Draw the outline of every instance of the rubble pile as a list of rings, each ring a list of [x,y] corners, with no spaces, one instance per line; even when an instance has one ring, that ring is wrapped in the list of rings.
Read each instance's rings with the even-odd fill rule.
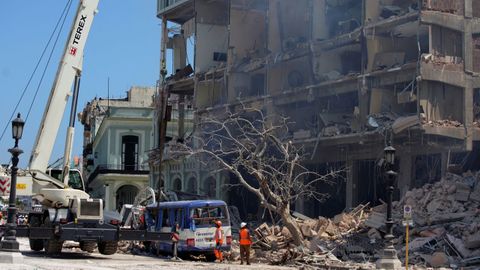
[[[346,251],[348,245],[345,244],[346,239],[355,234],[365,231],[364,222],[368,216],[368,205],[360,205],[348,213],[342,213],[336,216],[332,219],[321,217],[317,219],[312,219],[296,213],[294,215],[303,236],[307,239],[302,247],[293,245],[293,240],[290,232],[285,226],[270,226],[265,223],[262,224],[253,231],[256,239],[254,242],[254,248],[265,258],[265,262],[276,265],[283,264],[295,264],[296,266],[303,267],[309,266],[320,267],[327,265],[330,267],[339,267],[339,269],[368,269],[373,267],[371,264],[363,265],[356,263],[346,263],[338,259],[336,255],[340,255],[346,252],[355,252],[359,251],[352,246],[352,250]]]
[[[450,120],[446,119],[444,120],[427,121],[423,121],[423,124],[427,126],[436,127],[462,127],[463,125],[463,124],[455,120]]]
[[[480,218],[479,214],[480,204],[480,172],[475,173],[467,172],[462,175],[448,174],[440,181],[433,184],[428,184],[421,188],[408,191],[402,199],[394,205],[394,219],[400,223],[404,205],[412,205],[413,219],[415,226],[410,233],[411,242],[409,255],[413,263],[425,263],[430,266],[435,267],[454,265],[461,265],[466,266],[480,263]],[[399,246],[403,246],[405,235],[398,239]],[[402,258],[406,255],[403,247],[399,254]]]
[[[447,174],[441,181],[408,191],[400,201],[393,203],[394,233],[395,237],[394,242],[400,260],[405,263],[405,229],[402,225],[404,204],[412,207],[414,225],[409,232],[409,263],[418,267],[466,267],[474,265],[473,269],[480,264],[480,172],[476,173],[467,172],[462,175]],[[270,264],[294,264],[298,266],[310,265],[316,266],[337,264],[345,266],[345,262],[351,262],[349,267],[367,269],[379,258],[384,247],[386,204],[373,207],[361,204],[348,213],[342,213],[331,219],[321,217],[313,219],[300,215],[296,215],[298,224],[305,239],[304,245],[299,247],[293,244],[290,232],[285,227],[262,224],[254,230],[255,241],[254,246]]]

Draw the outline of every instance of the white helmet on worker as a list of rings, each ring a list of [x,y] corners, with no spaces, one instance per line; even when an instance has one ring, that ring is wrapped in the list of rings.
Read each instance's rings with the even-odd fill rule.
[[[247,223],[243,222],[241,222],[240,227],[243,228],[247,226]]]

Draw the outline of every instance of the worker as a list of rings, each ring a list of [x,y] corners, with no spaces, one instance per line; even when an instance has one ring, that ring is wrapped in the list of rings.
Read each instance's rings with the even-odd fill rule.
[[[250,265],[250,250],[252,243],[252,241],[249,230],[247,228],[247,223],[243,222],[240,225],[239,239],[240,247],[240,252],[241,264],[245,263],[243,262],[245,261],[247,265]]]
[[[172,256],[172,260],[180,260],[178,256],[178,249],[179,233],[180,227],[178,223],[174,223],[176,224],[172,227]]]
[[[223,243],[223,236],[224,234],[222,228],[222,222],[219,220],[218,219],[215,223],[216,227],[215,235],[214,236],[215,244],[214,253],[216,258],[219,262],[223,262],[223,255],[221,249],[221,247]]]

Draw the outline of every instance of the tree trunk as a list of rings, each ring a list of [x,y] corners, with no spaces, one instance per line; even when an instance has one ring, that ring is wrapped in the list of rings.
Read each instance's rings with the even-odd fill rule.
[[[284,226],[286,226],[290,233],[291,233],[294,244],[298,246],[302,245],[303,243],[304,238],[301,232],[301,230],[297,223],[294,219],[289,212],[289,207],[283,207],[278,209],[281,211],[280,215],[283,222]]]

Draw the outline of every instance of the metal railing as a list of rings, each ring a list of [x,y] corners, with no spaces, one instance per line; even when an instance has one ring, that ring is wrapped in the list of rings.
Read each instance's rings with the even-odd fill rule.
[[[118,164],[101,164],[96,166],[93,172],[89,174],[88,178],[88,182],[90,182],[94,179],[100,174],[114,173],[119,174],[128,174],[141,175],[148,174],[150,169],[148,165],[149,164],[136,164],[132,165]]]
[[[162,13],[171,7],[181,3],[191,1],[189,0],[157,0],[157,14],[161,14]]]

